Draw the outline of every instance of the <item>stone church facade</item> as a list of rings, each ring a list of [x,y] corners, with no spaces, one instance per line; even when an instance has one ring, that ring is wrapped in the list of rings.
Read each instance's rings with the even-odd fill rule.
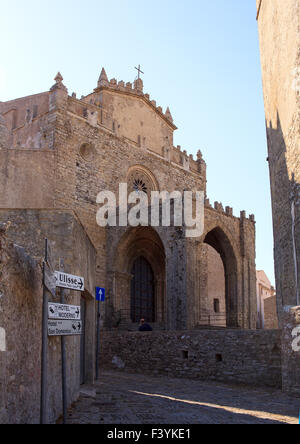
[[[216,202],[213,207],[207,198],[205,204],[205,231],[201,238],[186,238],[183,230],[176,227],[101,228],[96,224],[97,196],[100,191],[107,190],[118,193],[119,183],[127,183],[130,191],[140,186],[147,191],[206,191],[206,164],[199,150],[196,160],[173,144],[173,134],[176,129],[169,107],[165,113],[143,90],[143,81],[138,78],[133,84],[109,80],[103,68],[96,88],[90,95],[77,99],[75,93],[70,97],[59,73],[50,91],[0,104],[1,119],[0,184],[2,192],[0,198],[0,221],[10,221],[9,236],[37,256],[42,254],[43,237],[48,237],[59,251],[71,217],[80,223],[95,251],[95,261],[89,267],[90,299],[94,298],[94,286],[99,285],[107,289],[106,312],[104,322],[107,328],[135,328],[135,323],[148,302],[134,301],[139,296],[134,292],[142,292],[149,299],[152,311],[149,316],[158,329],[176,330],[189,329],[208,324],[216,311],[216,299],[211,302],[208,287],[209,247],[214,249],[222,259],[224,270],[224,301],[219,301],[225,318],[220,322],[229,327],[248,329],[256,329],[255,230],[254,215],[247,218],[244,211],[238,219],[231,208]],[[74,244],[64,245],[65,250],[74,250]],[[68,272],[73,272],[71,263],[67,263]]]

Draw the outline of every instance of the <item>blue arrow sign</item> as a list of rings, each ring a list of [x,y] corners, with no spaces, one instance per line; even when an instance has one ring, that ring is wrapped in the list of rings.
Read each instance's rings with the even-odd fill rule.
[[[96,287],[96,300],[100,302],[104,302],[106,298],[106,290],[104,288]]]

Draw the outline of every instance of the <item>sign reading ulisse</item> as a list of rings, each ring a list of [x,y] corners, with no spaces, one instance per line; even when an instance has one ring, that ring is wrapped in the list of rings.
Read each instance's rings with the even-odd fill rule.
[[[84,291],[84,278],[68,274],[61,272],[57,272],[56,270],[55,274],[56,278],[56,286],[62,288],[64,288],[77,291]]]

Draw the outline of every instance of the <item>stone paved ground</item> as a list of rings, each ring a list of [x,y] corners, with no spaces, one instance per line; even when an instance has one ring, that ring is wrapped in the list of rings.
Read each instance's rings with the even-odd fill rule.
[[[68,423],[73,424],[200,424],[298,424],[298,416],[300,405],[300,399],[291,398],[276,390],[233,386],[216,383],[183,379],[171,379],[167,377],[155,377],[117,372],[106,372],[102,373],[100,381],[93,387],[83,387],[80,399],[69,412]]]

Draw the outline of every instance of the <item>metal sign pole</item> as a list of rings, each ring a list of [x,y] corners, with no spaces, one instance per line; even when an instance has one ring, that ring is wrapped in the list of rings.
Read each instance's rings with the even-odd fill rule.
[[[96,377],[97,381],[99,377],[99,373],[100,345],[100,304],[101,302],[105,302],[105,297],[106,292],[105,288],[96,287],[96,301],[98,301],[98,305],[97,326],[97,336],[96,357]]]
[[[48,370],[47,366],[48,362],[48,302],[48,293],[45,284],[45,268],[47,260],[48,248],[48,241],[49,240],[45,239],[45,261],[43,264],[43,297],[42,320],[42,342],[41,365],[41,389],[40,412],[40,424],[48,424],[48,411],[47,388],[47,382]]]
[[[63,424],[66,424],[67,418],[67,405],[68,407],[67,398],[67,393],[66,372],[66,338],[63,336],[61,336],[61,350],[62,372],[62,396],[63,418]],[[65,304],[65,290],[61,288],[60,290],[61,294],[61,304]],[[62,259],[60,259],[60,270],[63,271],[64,269],[64,263]]]
[[[99,355],[100,349],[99,351],[100,345],[100,301],[98,301],[98,305],[97,324],[97,337],[96,356],[96,380],[100,379],[99,378]]]

